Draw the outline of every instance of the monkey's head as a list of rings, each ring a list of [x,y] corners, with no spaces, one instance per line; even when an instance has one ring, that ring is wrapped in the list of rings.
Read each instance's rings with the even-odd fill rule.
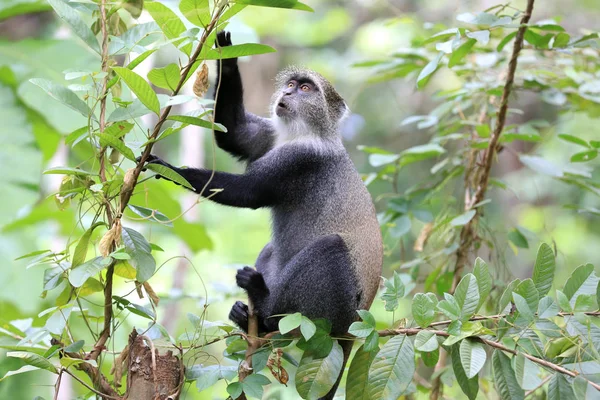
[[[276,123],[285,127],[289,130],[299,134],[303,131],[307,134],[312,133],[324,135],[337,133],[339,124],[347,114],[348,108],[344,100],[324,77],[313,71],[296,67],[290,67],[279,73],[276,79],[277,89],[272,98],[272,116]]]

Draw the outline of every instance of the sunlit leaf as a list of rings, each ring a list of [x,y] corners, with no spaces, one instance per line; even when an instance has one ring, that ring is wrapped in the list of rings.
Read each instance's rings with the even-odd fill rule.
[[[157,96],[150,86],[144,79],[134,72],[124,67],[113,67],[113,71],[115,71],[144,105],[149,109],[158,115],[160,112],[160,104]]]
[[[103,269],[108,267],[113,260],[109,257],[105,258],[101,257],[96,257],[72,269],[69,274],[69,280],[71,284],[75,287],[80,287],[85,283],[87,279],[103,270]]]

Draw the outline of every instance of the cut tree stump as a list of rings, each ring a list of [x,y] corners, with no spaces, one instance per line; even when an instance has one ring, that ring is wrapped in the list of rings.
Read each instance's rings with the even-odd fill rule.
[[[181,358],[175,356],[171,350],[161,355],[154,346],[151,340],[145,336],[139,335],[134,329],[129,338],[129,352],[127,384],[127,400],[178,400],[184,381],[184,367]]]

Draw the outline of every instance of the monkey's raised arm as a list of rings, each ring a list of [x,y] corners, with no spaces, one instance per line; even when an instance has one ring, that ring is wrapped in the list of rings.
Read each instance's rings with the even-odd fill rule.
[[[215,105],[214,120],[227,128],[227,133],[217,131],[215,135],[218,146],[240,159],[253,161],[261,157],[272,147],[274,140],[274,129],[269,119],[257,116],[245,110],[243,100],[243,86],[236,58],[230,59],[217,60],[217,77],[214,96],[216,101]],[[216,43],[218,47],[224,47],[232,44],[229,32],[222,31],[217,34]]]

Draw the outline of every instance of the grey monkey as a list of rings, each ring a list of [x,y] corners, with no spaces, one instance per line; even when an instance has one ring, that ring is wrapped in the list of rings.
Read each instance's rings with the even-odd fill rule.
[[[251,208],[270,207],[272,214],[272,239],[261,252],[256,262],[256,269],[245,267],[237,271],[237,285],[246,290],[258,317],[261,331],[277,331],[279,319],[271,316],[299,312],[310,318],[324,318],[331,322],[333,334],[343,334],[357,317],[356,310],[369,308],[377,292],[381,275],[383,248],[380,230],[372,200],[341,141],[340,123],[348,112],[346,103],[327,80],[317,73],[306,69],[288,68],[277,75],[277,90],[273,96],[271,118],[263,118],[246,111],[244,107],[242,82],[236,58],[219,62],[214,120],[228,128],[226,133],[216,132],[217,145],[248,164],[245,173],[239,175],[202,169],[177,168],[152,155],[148,162],[165,165],[179,173],[200,193],[218,203],[229,206]],[[248,307],[238,300],[232,308],[229,318],[244,330],[248,328]],[[230,33],[220,32],[217,36],[217,46],[231,46]],[[345,364],[352,346],[351,340],[341,340]],[[341,378],[341,373],[337,383],[323,399],[332,399]],[[212,189],[224,189],[215,194]]]

